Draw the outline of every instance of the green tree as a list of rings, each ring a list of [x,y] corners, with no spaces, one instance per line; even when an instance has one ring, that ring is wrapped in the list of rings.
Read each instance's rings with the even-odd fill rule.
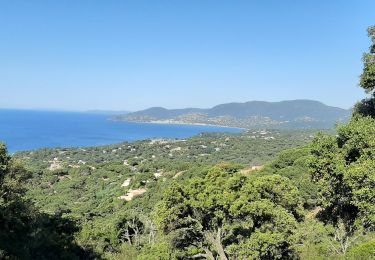
[[[277,174],[289,178],[292,184],[297,187],[301,195],[304,206],[304,208],[311,209],[316,206],[317,194],[317,185],[312,182],[308,163],[310,156],[311,158],[310,146],[305,146],[286,150],[280,153],[277,159],[275,160],[263,171],[260,174],[264,175],[269,174]]]
[[[8,171],[8,165],[10,158],[10,157],[7,153],[6,147],[5,145],[0,143],[0,185],[2,185],[3,181],[4,178]]]
[[[340,220],[344,221],[348,227],[355,223],[370,230],[375,229],[375,123],[375,119],[358,117],[354,119],[347,125],[340,127],[336,136],[319,135],[314,141],[312,147],[312,157],[310,165],[314,181],[319,185],[319,196],[320,202],[324,210],[322,215],[326,221],[336,223]]]
[[[209,259],[247,258],[278,259],[291,257],[293,253],[289,246],[293,243],[292,235],[300,217],[300,203],[297,189],[285,178],[276,175],[256,178],[249,178],[237,173],[238,168],[232,168],[228,165],[218,165],[211,169],[205,177],[192,179],[187,185],[182,186],[176,183],[172,184],[166,192],[162,201],[157,207],[155,217],[158,225],[165,235],[170,237],[172,246],[177,249],[186,252],[194,257],[205,257]]]
[[[375,84],[375,26],[372,26],[368,28],[368,35],[372,42],[372,44],[370,47],[369,52],[364,54],[363,58],[364,66],[363,72],[360,79],[360,86],[368,93],[374,94]]]
[[[368,35],[372,42],[368,53],[363,54],[363,64],[364,62],[363,72],[360,78],[360,85],[365,91],[367,93],[372,96],[363,100],[356,105],[354,111],[354,115],[358,115],[357,114],[365,116],[370,116],[375,117],[375,91],[374,93],[375,87],[375,26],[368,27]]]
[[[343,256],[347,259],[371,259],[374,254],[372,238],[375,227],[375,107],[375,27],[369,27],[368,34],[372,41],[369,53],[365,53],[363,57],[364,66],[359,85],[371,96],[355,106],[353,117],[349,123],[338,128],[336,136],[332,136],[320,134],[315,139],[311,147],[310,169],[314,181],[318,186],[319,191],[318,196],[322,210],[317,216],[326,223],[326,227],[332,226],[330,234],[325,238],[333,251],[330,255]],[[315,239],[307,239],[307,244],[313,248],[321,248],[322,243]],[[309,255],[312,251],[307,247],[302,248],[301,254]]]
[[[72,220],[62,217],[61,214],[49,215],[38,211],[30,201],[26,200],[23,196],[25,191],[23,187],[23,182],[30,177],[30,173],[17,161],[12,159],[7,153],[6,146],[0,143],[0,258],[11,259],[81,259],[95,257],[89,251],[85,251],[74,242],[74,235],[79,229]]]

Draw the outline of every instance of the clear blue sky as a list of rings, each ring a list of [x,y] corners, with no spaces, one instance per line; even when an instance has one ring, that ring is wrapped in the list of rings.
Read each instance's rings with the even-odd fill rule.
[[[191,107],[208,107],[224,102],[259,100],[274,101],[296,99],[315,99],[330,105],[348,108],[365,95],[357,85],[362,68],[361,57],[370,44],[366,31],[367,26],[375,24],[375,0],[323,0],[319,1],[275,0],[239,1],[233,0],[187,0],[183,1],[143,0],[124,1],[104,0],[61,0],[57,1],[23,0],[2,0],[0,6],[0,108],[32,108],[78,110],[96,109],[119,110],[134,110],[155,106],[162,106],[170,108]]]

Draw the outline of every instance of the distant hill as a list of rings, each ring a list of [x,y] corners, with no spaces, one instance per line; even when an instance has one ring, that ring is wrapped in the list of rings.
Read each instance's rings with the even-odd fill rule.
[[[351,114],[351,110],[328,106],[318,101],[306,100],[290,100],[292,101],[271,102],[257,101],[253,101],[242,103],[230,103],[218,105],[209,109],[190,108],[180,109],[167,109],[160,107],[155,107],[123,115],[117,115],[113,117],[116,120],[135,122],[168,123],[181,124],[202,124],[249,128],[287,128],[291,129],[300,128],[331,128],[337,123],[344,122],[348,120]]]

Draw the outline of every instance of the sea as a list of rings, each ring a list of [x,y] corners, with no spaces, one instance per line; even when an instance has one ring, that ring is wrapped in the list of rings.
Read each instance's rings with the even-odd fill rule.
[[[0,109],[0,141],[6,144],[9,152],[14,153],[19,151],[40,149],[41,148],[53,148],[84,147],[106,145],[127,141],[131,142],[139,140],[163,138],[168,139],[179,139],[191,137],[203,133],[240,133],[242,129],[221,127],[197,125],[153,124],[147,123],[135,123],[110,120],[112,119],[110,114],[71,112],[42,111],[26,110]]]

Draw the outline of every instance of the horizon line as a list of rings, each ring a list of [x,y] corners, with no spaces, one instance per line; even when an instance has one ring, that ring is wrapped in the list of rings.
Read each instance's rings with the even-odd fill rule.
[[[161,108],[169,110],[196,109],[210,109],[216,106],[226,104],[242,104],[252,102],[278,103],[292,101],[312,101],[319,102],[327,106],[338,108],[346,110],[351,110],[355,104],[348,108],[345,108],[337,106],[327,104],[319,100],[302,98],[300,99],[295,99],[275,101],[257,100],[244,101],[244,102],[233,101],[217,104],[213,106],[204,108],[200,107],[191,107],[173,108],[169,108],[161,106],[151,106],[144,108],[136,110],[120,109],[100,109],[96,108],[90,109],[76,109],[56,108],[52,108],[34,107],[30,108],[8,107],[0,107],[0,110],[12,110],[31,111],[51,112],[55,112],[90,113],[130,113],[149,109],[154,108]]]

